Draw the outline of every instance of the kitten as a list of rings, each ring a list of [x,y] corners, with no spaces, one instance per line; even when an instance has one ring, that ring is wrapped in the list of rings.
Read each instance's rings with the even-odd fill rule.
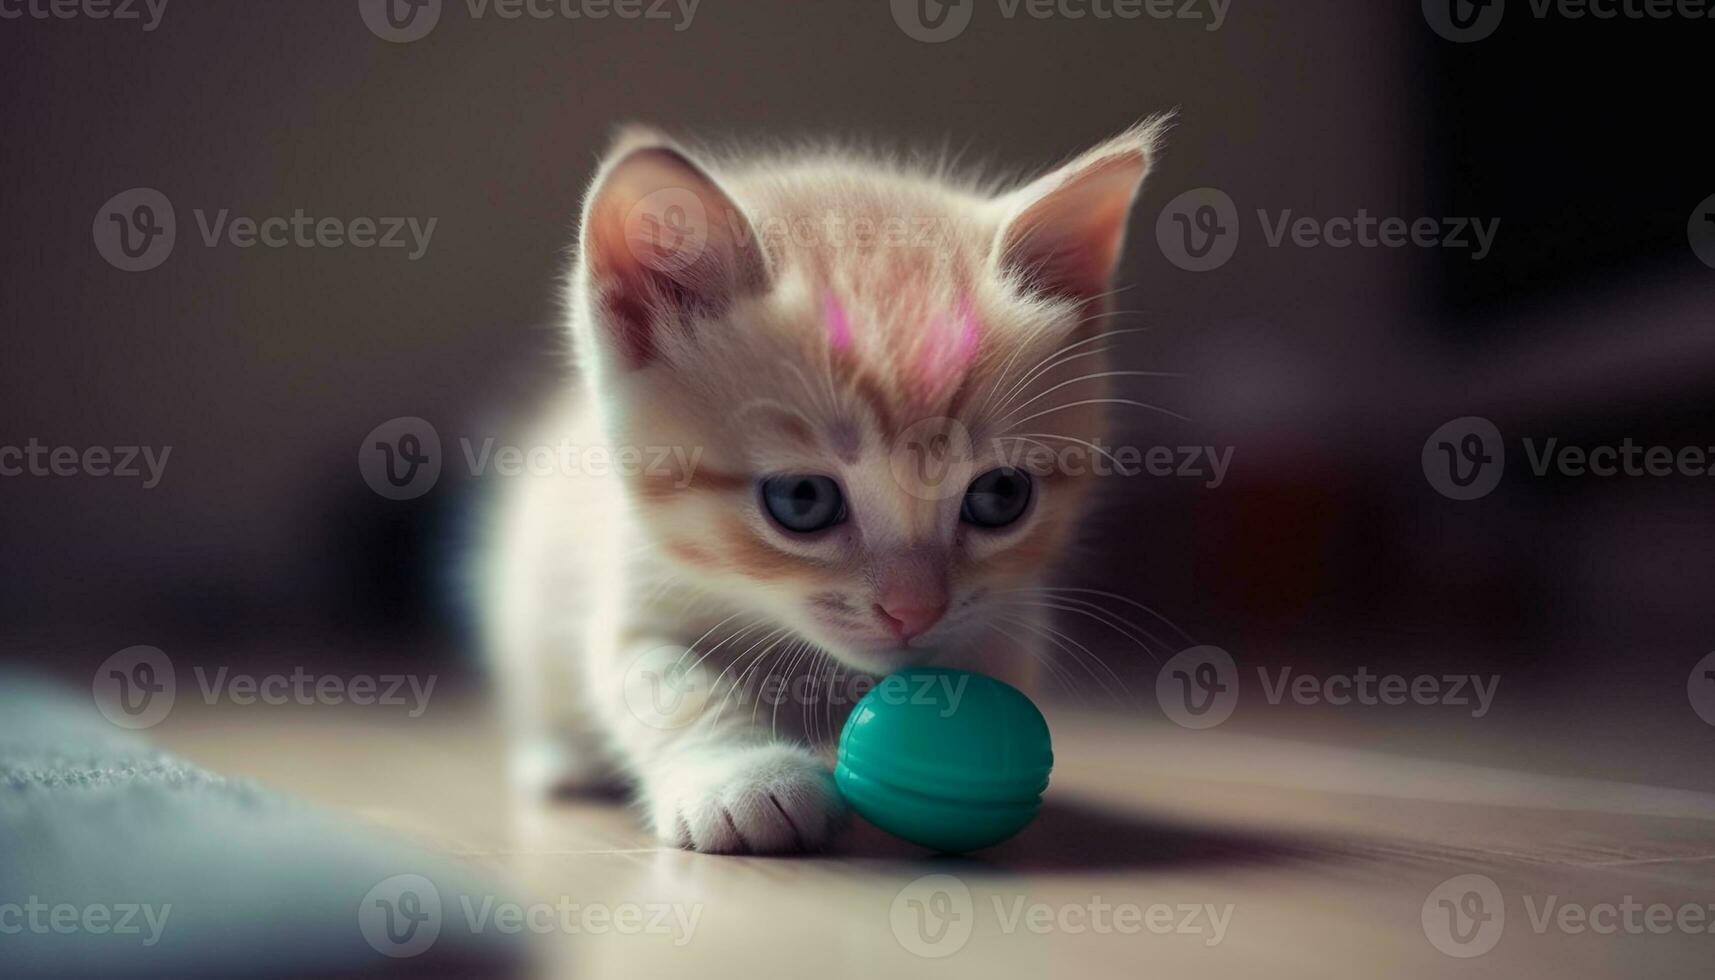
[[[577,467],[514,481],[499,511],[487,595],[492,650],[526,783],[593,783],[617,776],[635,788],[660,840],[705,852],[767,853],[820,848],[839,830],[842,808],[824,753],[865,678],[931,660],[1024,682],[1046,638],[1032,594],[1075,531],[1091,476],[1049,463],[1031,449],[1089,446],[1103,434],[1107,296],[1131,209],[1163,126],[1150,120],[1024,185],[999,192],[945,172],[826,152],[759,160],[704,158],[651,131],[626,130],[606,158],[586,199],[566,300],[578,372],[531,444],[576,449]]]

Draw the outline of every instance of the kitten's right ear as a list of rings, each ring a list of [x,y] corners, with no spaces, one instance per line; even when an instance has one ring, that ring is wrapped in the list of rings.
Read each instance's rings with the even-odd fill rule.
[[[659,349],[663,330],[687,330],[696,318],[722,314],[736,299],[766,289],[767,266],[747,218],[716,181],[682,152],[651,132],[634,129],[622,132],[586,199],[581,231],[581,252],[597,317],[598,342],[610,345],[618,359],[629,368],[649,363]]]
[[[1122,250],[1131,207],[1153,161],[1160,138],[1171,117],[1155,117],[1139,124],[1009,195],[1002,203],[1010,211],[997,244],[998,265],[1032,291],[1085,302],[1105,294]]]

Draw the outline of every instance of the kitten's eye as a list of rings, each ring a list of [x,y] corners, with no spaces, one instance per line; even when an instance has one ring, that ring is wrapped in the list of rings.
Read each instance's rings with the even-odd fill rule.
[[[838,484],[830,477],[815,475],[770,477],[763,481],[761,489],[765,510],[785,529],[799,533],[808,533],[824,529],[843,522],[846,516],[845,504]]]
[[[1028,473],[1011,467],[999,467],[978,476],[967,489],[961,512],[961,519],[974,525],[992,528],[1006,526],[1018,520],[1030,502],[1032,491],[1032,481]]]

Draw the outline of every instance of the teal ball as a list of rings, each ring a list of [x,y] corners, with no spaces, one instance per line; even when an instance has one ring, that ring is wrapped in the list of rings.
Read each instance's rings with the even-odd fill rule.
[[[872,823],[901,838],[942,852],[963,853],[1000,843],[1023,829],[1038,813],[1053,763],[1049,728],[1037,707],[1017,688],[983,675],[943,667],[901,671],[883,679],[856,704],[841,733],[835,776],[837,786],[854,811]]]

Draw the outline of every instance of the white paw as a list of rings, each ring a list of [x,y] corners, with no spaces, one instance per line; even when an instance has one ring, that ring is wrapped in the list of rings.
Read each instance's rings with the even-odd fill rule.
[[[646,797],[657,836],[664,841],[701,852],[736,854],[773,854],[820,849],[828,843],[843,823],[844,807],[829,771],[805,750],[789,745],[773,745],[703,749],[675,759],[670,767],[649,778]]]

